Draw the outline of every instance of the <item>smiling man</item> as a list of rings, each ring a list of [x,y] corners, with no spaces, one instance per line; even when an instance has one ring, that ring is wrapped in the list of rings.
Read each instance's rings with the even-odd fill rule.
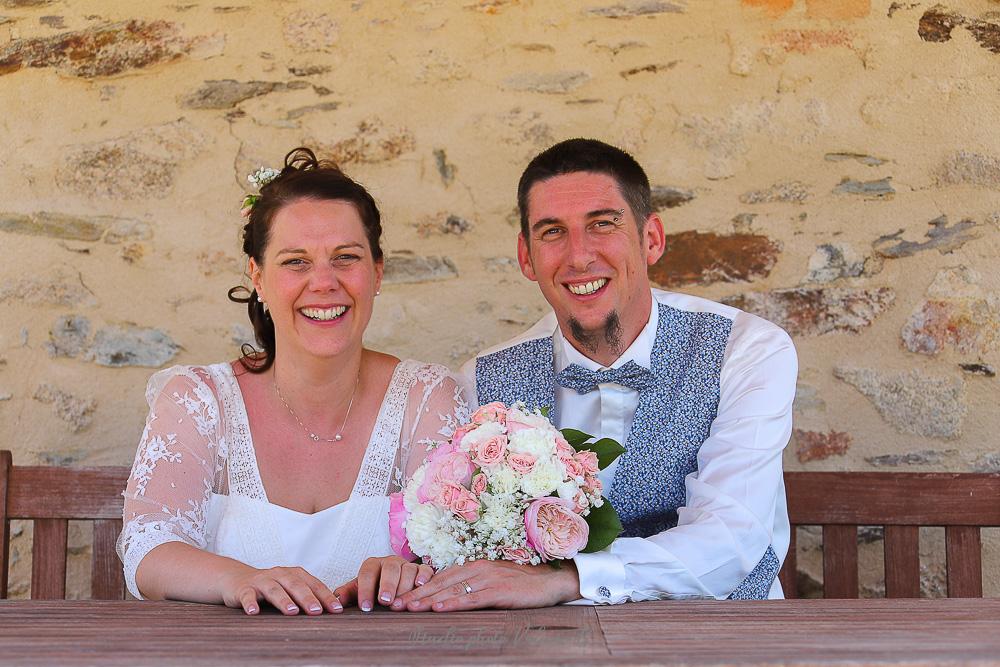
[[[594,139],[573,139],[557,144],[532,159],[517,186],[521,225],[517,248],[521,272],[538,285],[553,311],[521,336],[482,353],[463,367],[463,381],[474,403],[525,401],[529,406],[548,407],[558,428],[569,427],[622,442],[626,452],[599,474],[606,495],[622,521],[624,533],[602,552],[582,554],[560,568],[480,561],[444,570],[402,600],[410,610],[451,610],[490,607],[535,607],[582,599],[604,604],[667,598],[782,598],[777,574],[790,540],[780,458],[789,438],[798,359],[787,333],[759,317],[701,298],[651,288],[646,269],[662,257],[666,244],[663,223],[652,207],[648,178],[629,154]]]

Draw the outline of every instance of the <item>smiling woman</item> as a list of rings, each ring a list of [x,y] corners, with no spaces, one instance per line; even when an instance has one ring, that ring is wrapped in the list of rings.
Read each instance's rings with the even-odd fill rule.
[[[205,366],[179,366],[154,374],[146,391],[150,410],[125,495],[124,526],[118,545],[130,591],[137,597],[222,603],[256,615],[265,601],[287,614],[338,612],[351,603],[370,611],[376,598],[384,605],[431,578],[432,570],[393,557],[388,535],[388,494],[398,490],[421,461],[427,443],[447,437],[469,412],[455,379],[442,367],[399,358],[364,348],[362,341],[382,279],[381,217],[371,194],[331,163],[318,160],[308,148],[289,152],[281,171],[262,169],[250,180],[261,183],[260,194],[248,196],[243,240],[252,286],[230,289],[229,299],[246,304],[259,349],[245,345],[240,360]]]

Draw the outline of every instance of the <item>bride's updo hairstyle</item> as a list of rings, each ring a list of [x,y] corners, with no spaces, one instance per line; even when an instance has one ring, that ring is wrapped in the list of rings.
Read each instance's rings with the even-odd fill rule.
[[[380,212],[373,198],[365,188],[342,172],[333,161],[318,160],[312,150],[300,146],[288,153],[279,175],[260,189],[260,196],[252,205],[242,233],[244,253],[255,260],[258,266],[263,266],[263,260],[269,240],[271,224],[279,211],[285,206],[303,199],[347,201],[354,205],[360,215],[374,262],[382,260],[383,254],[380,242],[382,231]],[[258,298],[256,290],[240,285],[229,290],[228,296],[231,301],[247,304],[248,314],[259,350],[248,344],[242,346],[240,363],[251,373],[263,373],[274,363],[275,347],[275,335],[273,321]]]

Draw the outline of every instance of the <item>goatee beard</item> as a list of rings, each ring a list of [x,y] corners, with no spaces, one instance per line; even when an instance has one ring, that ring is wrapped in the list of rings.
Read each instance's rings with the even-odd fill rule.
[[[592,330],[585,329],[578,319],[571,317],[569,321],[571,335],[583,348],[593,354],[598,352],[603,341],[614,354],[620,355],[622,351],[622,326],[617,311],[612,310],[605,319],[603,326]]]

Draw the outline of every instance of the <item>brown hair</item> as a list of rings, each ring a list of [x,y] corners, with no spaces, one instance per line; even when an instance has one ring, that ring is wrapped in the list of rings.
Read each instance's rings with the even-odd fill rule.
[[[364,227],[372,256],[376,262],[382,260],[383,254],[380,242],[382,231],[380,212],[371,194],[361,185],[342,172],[333,161],[318,160],[311,149],[300,147],[287,153],[281,173],[272,181],[261,188],[259,197],[250,210],[249,218],[242,231],[243,252],[261,266],[269,240],[271,225],[276,215],[284,206],[303,199],[348,201],[356,207]],[[242,346],[240,362],[248,372],[263,373],[274,363],[275,345],[274,323],[258,299],[256,291],[241,285],[229,289],[228,296],[231,301],[247,304],[248,314],[260,351],[247,343]]]

